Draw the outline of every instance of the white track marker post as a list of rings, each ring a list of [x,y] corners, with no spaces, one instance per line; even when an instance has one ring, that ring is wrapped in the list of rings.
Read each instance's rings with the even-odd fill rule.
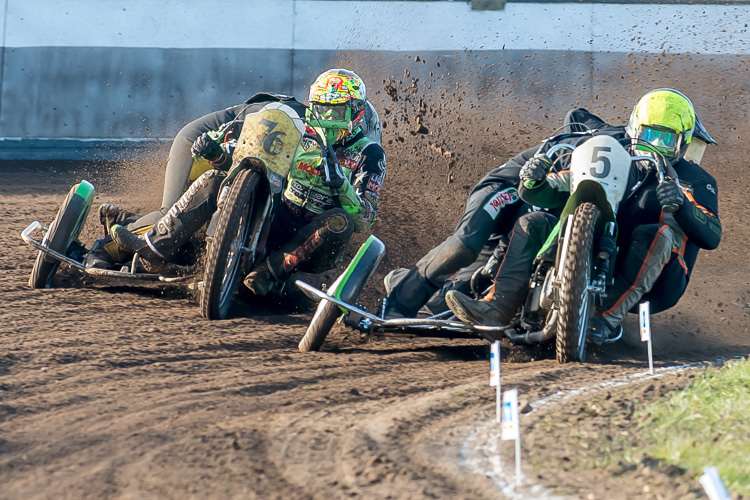
[[[500,341],[496,341],[491,345],[490,360],[490,386],[496,386],[496,422],[501,423],[501,393],[500,370]]]
[[[515,388],[504,392],[503,397],[503,408],[502,429],[501,440],[515,440],[516,483],[517,486],[521,484],[521,457],[520,434],[520,428],[518,402],[518,392]]]
[[[650,321],[650,303],[646,301],[639,304],[640,336],[642,342],[647,342],[649,367],[648,373],[654,375],[652,345]]]
[[[716,468],[714,467],[704,467],[704,474],[699,479],[700,482],[710,500],[732,500]]]

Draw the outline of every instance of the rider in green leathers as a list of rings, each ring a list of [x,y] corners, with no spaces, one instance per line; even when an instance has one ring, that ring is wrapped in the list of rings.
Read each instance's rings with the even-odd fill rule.
[[[357,74],[344,69],[332,69],[321,74],[310,88],[309,109],[290,97],[261,93],[251,104],[263,105],[274,101],[286,103],[305,119],[308,133],[324,136],[333,149],[333,157],[328,158],[329,174],[324,180],[321,169],[324,153],[317,141],[305,134],[285,183],[281,200],[269,236],[270,256],[247,275],[244,283],[258,295],[265,295],[278,283],[286,280],[296,271],[321,272],[332,267],[336,258],[354,231],[366,231],[375,222],[381,186],[385,177],[385,154],[380,144],[369,138],[361,128],[367,106],[365,84]],[[213,168],[202,175],[174,205],[149,230],[137,232],[116,224],[110,228],[110,235],[119,248],[128,252],[138,252],[152,270],[157,270],[172,260],[181,246],[208,221],[217,208],[218,188],[232,162],[231,158],[242,123],[221,125],[218,131],[204,133],[196,139],[192,149],[193,155],[205,158]]]

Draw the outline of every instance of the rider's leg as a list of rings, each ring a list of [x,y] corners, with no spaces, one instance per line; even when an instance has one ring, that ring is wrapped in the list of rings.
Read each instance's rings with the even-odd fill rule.
[[[499,260],[495,261],[493,254],[496,249],[487,244],[481,251],[476,260],[471,264],[461,269],[456,273],[455,277],[444,282],[443,286],[425,303],[425,308],[429,310],[432,314],[437,314],[450,310],[445,300],[445,296],[450,290],[455,290],[468,295],[472,293],[472,279],[475,273],[480,270],[484,271],[485,267],[489,265],[488,269],[492,267],[490,260],[499,264]],[[497,271],[497,265],[488,277],[488,281],[491,282]],[[504,245],[500,244],[501,253],[504,252]],[[489,286],[488,283],[485,288]]]
[[[650,290],[641,297],[641,301],[649,301],[650,305],[650,312],[653,314],[661,312],[675,306],[683,295],[687,287],[688,281],[688,272],[687,267],[680,254],[673,251],[668,262],[664,267],[658,278]],[[637,313],[638,311],[635,305],[630,311]]]
[[[111,227],[116,224],[121,225],[126,225],[138,219],[138,215],[136,213],[121,207],[107,203],[103,203],[99,208],[99,218],[104,230],[105,238],[108,234]]]
[[[673,243],[673,231],[668,225],[650,224],[636,227],[631,238],[631,243],[626,252],[618,262],[614,283],[604,299],[604,312],[592,322],[592,330],[589,335],[592,341],[599,343],[611,337],[617,331],[627,312],[636,306],[646,292],[651,290],[671,256]]]
[[[196,139],[205,132],[219,129],[222,124],[232,121],[236,116],[246,105],[241,104],[207,114],[185,125],[178,133],[172,143],[170,150],[165,173],[163,196],[160,209],[154,211],[142,216],[127,227],[131,231],[136,228],[154,225],[156,221],[165,216],[170,209],[180,198],[187,187],[194,160],[191,151],[191,147]]]
[[[210,170],[199,177],[162,218],[157,221],[152,228],[142,235],[132,232],[121,226],[113,226],[111,233],[113,240],[122,248],[131,252],[140,252],[140,256],[152,266],[152,270],[158,269],[173,256],[182,245],[209,220],[216,209],[217,196],[224,173],[217,170]]]
[[[500,265],[489,293],[479,301],[464,294],[451,291],[446,297],[446,301],[458,318],[464,321],[489,325],[503,326],[511,321],[521,305],[528,289],[529,281],[535,257],[540,250],[558,222],[557,218],[545,212],[536,211],[519,217],[515,225],[503,259]]]
[[[292,239],[270,254],[268,258],[249,273],[244,281],[245,285],[257,295],[262,296],[270,292],[276,283],[285,281],[297,270],[319,273],[333,268],[336,259],[348,242],[354,231],[354,225],[350,215],[342,209],[334,208],[317,215],[306,225],[301,228]]]
[[[453,234],[423,257],[396,283],[392,283],[393,287],[387,298],[386,317],[390,318],[403,317],[413,317],[435,292],[439,290],[451,275],[474,262],[492,233],[497,231],[498,226],[513,220],[521,203],[507,201],[517,197],[515,189],[490,185],[477,190],[469,196],[466,209]],[[509,196],[503,197],[504,191]]]

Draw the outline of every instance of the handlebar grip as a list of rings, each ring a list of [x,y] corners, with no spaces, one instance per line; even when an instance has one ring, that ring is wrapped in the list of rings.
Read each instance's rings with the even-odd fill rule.
[[[672,213],[676,212],[679,208],[679,205],[675,204],[668,204],[662,206],[662,211],[665,213]]]

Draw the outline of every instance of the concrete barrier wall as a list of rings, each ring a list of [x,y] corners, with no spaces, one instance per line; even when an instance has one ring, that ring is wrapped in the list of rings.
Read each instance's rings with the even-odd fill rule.
[[[170,140],[183,124],[207,112],[240,102],[259,90],[269,90],[296,95],[306,100],[307,88],[317,74],[330,67],[346,65],[364,77],[375,105],[387,106],[385,91],[388,79],[419,78],[437,95],[459,85],[469,101],[513,97],[508,113],[526,114],[530,120],[543,118],[543,109],[594,100],[622,81],[621,73],[628,72],[628,86],[639,71],[633,55],[649,54],[651,59],[663,57],[675,86],[690,93],[691,71],[737,72],[750,48],[750,6],[705,4],[679,5],[509,2],[502,11],[472,11],[468,2],[273,0],[232,0],[213,7],[196,0],[157,3],[150,0],[5,0],[0,81],[0,158],[77,158],[105,152],[107,147],[125,142],[131,147]],[[626,100],[649,89],[635,88],[624,93]],[[690,95],[699,104],[702,95]]]

